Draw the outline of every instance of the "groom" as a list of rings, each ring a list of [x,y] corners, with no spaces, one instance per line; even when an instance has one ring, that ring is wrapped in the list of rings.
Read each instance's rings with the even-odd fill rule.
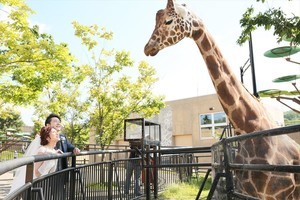
[[[60,149],[64,153],[68,152],[72,152],[75,154],[79,154],[80,150],[73,145],[67,140],[66,136],[61,133],[62,126],[61,123],[61,118],[56,114],[51,114],[46,118],[45,122],[45,126],[49,126],[56,129],[58,131],[60,139],[57,143],[56,145],[56,149]],[[69,183],[68,185],[69,179],[69,175],[65,176],[65,172],[61,175],[63,176],[62,181],[59,181],[56,186],[54,194],[55,199],[63,200],[66,199],[67,194],[69,190]],[[57,167],[57,171],[62,170],[68,168],[68,162],[67,158],[62,158],[58,159]]]
[[[51,114],[46,118],[45,122],[45,126],[50,126],[56,129],[59,133],[60,141],[57,142],[56,148],[62,150],[62,152],[66,153],[67,152],[72,152],[75,154],[79,154],[80,152],[80,150],[69,142],[66,137],[66,136],[61,133],[62,126],[61,125],[61,118],[56,114]],[[66,169],[68,167],[67,158],[60,158],[58,162],[58,170]]]

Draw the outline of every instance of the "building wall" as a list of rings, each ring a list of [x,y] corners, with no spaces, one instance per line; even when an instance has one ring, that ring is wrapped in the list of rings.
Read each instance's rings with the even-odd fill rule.
[[[211,113],[224,112],[216,94],[212,94],[208,95],[176,100],[172,101],[166,101],[166,108],[161,110],[160,114],[149,120],[150,121],[161,124],[161,131],[162,137],[161,146],[182,146],[201,147],[205,147],[210,146],[216,142],[217,142],[219,138],[201,138],[200,118],[199,118],[200,114],[206,114]],[[284,125],[284,121],[283,112],[277,108],[273,108],[266,104],[263,104],[266,108],[278,125],[279,127]],[[299,133],[291,134],[291,136],[296,142],[300,143],[300,138]],[[120,144],[121,137],[115,144]]]
[[[208,95],[190,98],[171,101],[166,102],[166,104],[172,111],[173,136],[174,143],[171,145],[180,146],[183,144],[186,146],[192,146],[196,147],[203,146],[210,146],[218,140],[216,139],[209,139],[201,140],[200,135],[200,126],[199,115],[201,114],[217,112],[222,112],[223,110],[221,104],[220,104],[216,94]]]
[[[192,134],[187,134],[185,135],[179,135],[173,136],[173,142],[175,146],[192,146],[191,143],[192,139],[193,141],[192,136]]]
[[[161,126],[161,133],[162,138],[161,145],[164,146],[176,146],[205,147],[210,146],[218,140],[217,138],[205,139],[200,139],[200,125],[199,118],[200,114],[212,113],[217,112],[224,112],[216,94],[211,94],[209,95],[201,96],[171,101],[166,101],[166,107],[161,110],[160,114],[149,120],[155,123],[159,123]],[[120,144],[123,139],[121,137],[115,141],[115,144]],[[130,118],[138,118],[138,116]]]
[[[21,128],[21,132],[26,133],[33,133],[33,126],[29,126],[25,125],[27,126],[22,126]]]
[[[210,146],[219,140],[218,138],[202,139],[200,132],[201,131],[199,118],[200,114],[214,113],[219,112],[224,112],[222,107],[216,94],[211,94],[209,95],[201,96],[171,101],[166,102],[167,107],[161,112],[160,116],[171,117],[172,119],[172,123],[162,124],[162,127],[165,126],[163,130],[168,130],[168,135],[172,135],[172,146],[184,146],[203,147]],[[273,108],[266,104],[264,104],[269,113],[277,123],[279,127],[284,125],[284,119],[283,112],[277,108]],[[298,134],[293,134],[290,136],[300,144],[300,137],[297,138]],[[156,120],[156,123],[162,123],[161,119],[167,120],[162,117],[156,117],[161,120]],[[167,111],[170,114],[166,115],[163,113]],[[162,131],[163,136],[166,132]],[[169,139],[170,137],[165,138]]]

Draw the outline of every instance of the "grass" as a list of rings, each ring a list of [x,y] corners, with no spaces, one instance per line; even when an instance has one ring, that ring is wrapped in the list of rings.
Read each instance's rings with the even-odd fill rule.
[[[2,161],[14,159],[14,151],[6,150],[1,152],[0,153],[0,161]],[[23,153],[18,153],[18,158],[23,157]]]
[[[107,189],[108,188],[107,183],[92,183],[94,184],[90,184],[87,186],[95,190],[100,190]]]
[[[88,185],[87,187],[90,187],[91,189],[98,190],[106,190],[108,187],[108,183],[106,182],[104,183],[93,183]],[[112,183],[112,187],[117,187],[117,184],[116,183]]]
[[[194,177],[190,182],[184,183],[173,184],[169,186],[159,195],[159,199],[170,200],[191,200],[195,199],[199,191],[199,189],[203,181],[204,177],[205,176],[201,177],[197,177],[199,178]],[[201,194],[200,199],[206,199],[207,196],[209,192],[211,185],[211,178],[208,178],[208,179],[205,185],[204,189]]]
[[[2,152],[1,152],[0,156],[1,160],[8,160],[8,158],[13,158],[13,152],[9,151],[4,151]]]

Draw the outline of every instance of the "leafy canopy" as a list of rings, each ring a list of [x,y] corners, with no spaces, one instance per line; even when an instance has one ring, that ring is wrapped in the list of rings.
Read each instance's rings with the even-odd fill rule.
[[[104,28],[99,29],[96,25],[89,26],[81,25],[77,22],[73,22],[75,33],[81,40],[83,45],[87,47],[93,61],[93,65],[87,64],[83,66],[86,76],[87,84],[85,88],[88,95],[88,100],[91,105],[89,110],[90,122],[90,126],[95,128],[97,142],[103,147],[111,144],[111,142],[123,133],[123,126],[124,120],[133,114],[137,114],[143,117],[150,117],[155,114],[159,113],[160,109],[164,106],[163,97],[154,95],[152,91],[153,84],[157,81],[155,69],[143,61],[136,66],[130,56],[130,53],[124,50],[120,51],[112,49],[105,49],[98,46],[103,43],[113,38],[113,34]]]
[[[1,99],[7,102],[18,104],[32,104],[39,96],[45,87],[49,86],[52,81],[59,81],[70,75],[70,64],[73,59],[65,43],[56,44],[51,35],[45,33],[41,33],[38,26],[29,24],[28,18],[33,12],[25,3],[23,0],[2,0],[0,4],[0,11],[3,17],[0,21],[0,87]]]
[[[295,46],[300,45],[300,17],[292,13],[292,17],[288,17],[280,8],[271,8],[264,12],[260,12],[254,16],[254,8],[250,6],[243,15],[243,17],[240,21],[241,26],[243,29],[241,34],[237,40],[238,44],[242,44],[246,42],[246,41],[250,39],[250,33],[257,29],[258,27],[262,27],[266,30],[274,29],[273,35],[277,37],[278,43],[284,39],[291,39],[291,45]],[[256,0],[259,1],[265,2],[265,0]]]

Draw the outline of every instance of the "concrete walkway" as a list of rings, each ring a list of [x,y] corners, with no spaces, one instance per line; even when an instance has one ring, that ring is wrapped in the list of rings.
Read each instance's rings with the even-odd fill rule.
[[[11,185],[13,178],[13,172],[8,172],[6,173],[1,175],[0,178],[0,200],[4,199],[10,190]]]

